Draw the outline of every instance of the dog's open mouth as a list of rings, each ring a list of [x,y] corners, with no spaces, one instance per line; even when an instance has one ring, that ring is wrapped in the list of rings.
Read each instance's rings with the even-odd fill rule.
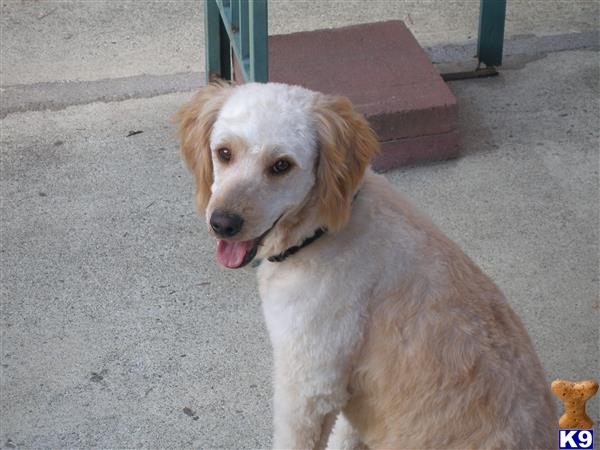
[[[257,238],[245,241],[239,241],[217,240],[216,258],[219,264],[225,267],[233,269],[243,267],[252,261],[256,255],[259,246],[268,233],[273,229],[281,217],[281,215],[266,232]]]
[[[256,255],[259,242],[259,239],[252,239],[254,240],[242,241],[236,241],[218,240],[216,253],[217,261],[226,268],[240,268],[248,264]]]

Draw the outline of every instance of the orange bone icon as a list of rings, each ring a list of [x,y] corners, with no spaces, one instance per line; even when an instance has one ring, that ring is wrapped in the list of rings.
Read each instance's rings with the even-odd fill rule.
[[[598,390],[598,382],[594,380],[590,380],[579,382],[572,382],[564,380],[557,380],[552,383],[551,388],[552,392],[564,402],[564,413],[559,420],[559,427],[565,429],[591,429],[593,426],[593,422],[587,414],[585,408],[587,400],[594,396]]]

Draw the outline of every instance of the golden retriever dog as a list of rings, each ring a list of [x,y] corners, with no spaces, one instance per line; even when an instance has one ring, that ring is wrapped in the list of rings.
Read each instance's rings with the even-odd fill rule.
[[[402,197],[384,177],[376,174],[368,167],[379,146],[368,124],[346,98],[325,95],[296,86],[251,83],[238,86],[214,82],[204,87],[176,115],[182,154],[195,178],[197,208],[205,214],[208,229],[216,238],[216,261],[228,268],[241,268],[257,258],[259,290],[274,356],[274,448],[297,449],[325,448],[420,449],[518,449],[555,448],[556,413],[543,370],[525,329],[495,284],[451,241]]]

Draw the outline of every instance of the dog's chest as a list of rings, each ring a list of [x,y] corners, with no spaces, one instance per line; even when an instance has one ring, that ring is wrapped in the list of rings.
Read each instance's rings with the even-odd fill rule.
[[[302,344],[311,347],[322,347],[324,342],[329,342],[328,351],[342,351],[346,353],[348,349],[352,348],[362,333],[362,322],[365,316],[366,304],[365,294],[337,271],[325,268],[304,270],[300,267],[271,264],[261,268],[258,274],[260,292],[265,320],[273,346],[292,344],[296,347]]]
[[[314,278],[312,271],[307,271],[296,268],[290,268],[288,264],[270,264],[271,267],[261,267],[259,274],[259,288],[266,324],[273,341],[281,337],[293,334],[307,332],[311,322],[317,314],[319,308],[317,298],[322,290],[318,287],[323,281]]]

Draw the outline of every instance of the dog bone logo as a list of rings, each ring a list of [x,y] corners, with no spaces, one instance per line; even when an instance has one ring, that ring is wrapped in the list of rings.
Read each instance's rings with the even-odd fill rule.
[[[552,392],[564,402],[564,413],[559,420],[559,427],[563,429],[591,429],[593,426],[593,422],[587,414],[585,409],[587,400],[594,396],[598,390],[598,382],[594,380],[589,380],[578,382],[572,382],[564,380],[555,380],[551,385]]]

